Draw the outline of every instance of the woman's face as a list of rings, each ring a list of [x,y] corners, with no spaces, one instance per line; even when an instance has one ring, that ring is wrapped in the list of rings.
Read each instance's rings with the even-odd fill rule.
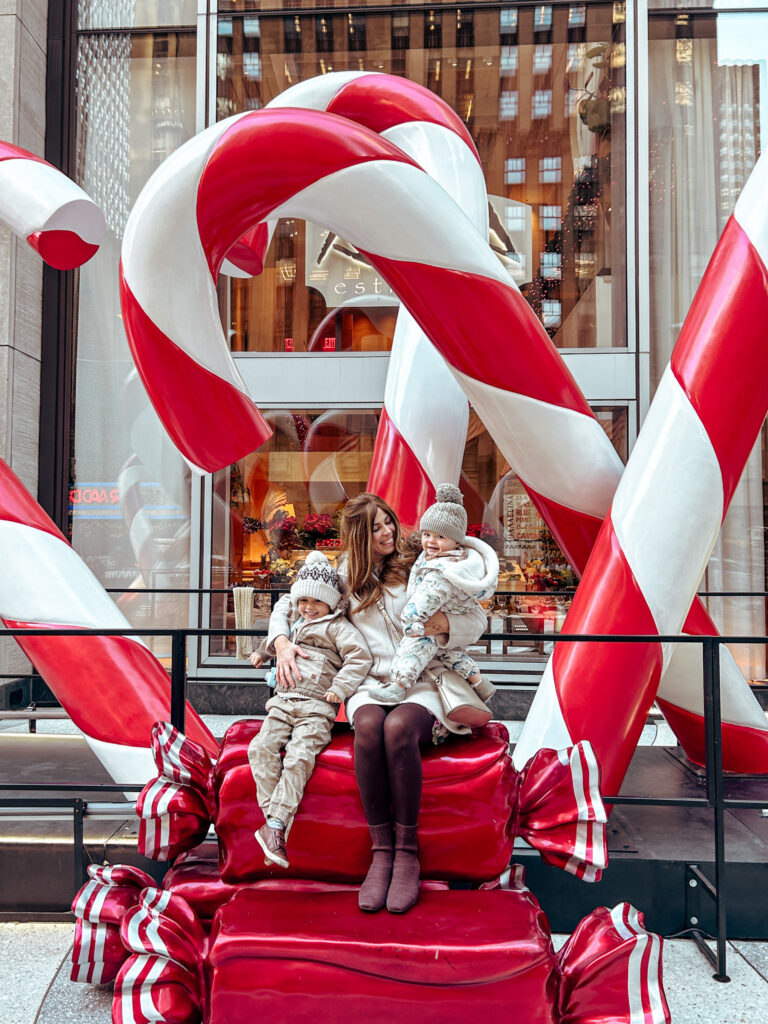
[[[395,551],[395,527],[392,519],[384,510],[378,508],[374,519],[372,539],[373,545],[373,557],[375,562],[380,562]]]

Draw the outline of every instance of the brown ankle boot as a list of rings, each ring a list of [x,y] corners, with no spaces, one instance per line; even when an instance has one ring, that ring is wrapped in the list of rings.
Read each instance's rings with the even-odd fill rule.
[[[417,834],[418,825],[405,826],[395,822],[395,854],[391,880],[387,897],[387,909],[392,913],[405,913],[417,902],[419,890],[420,866],[418,856]]]
[[[385,904],[392,871],[393,857],[393,841],[392,826],[389,821],[384,824],[369,826],[373,855],[371,864],[359,892],[358,903],[361,910],[368,912],[375,912],[381,910]]]

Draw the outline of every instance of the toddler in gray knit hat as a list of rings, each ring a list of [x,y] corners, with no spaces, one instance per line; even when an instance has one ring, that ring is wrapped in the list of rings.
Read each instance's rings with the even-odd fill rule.
[[[492,595],[497,587],[499,567],[498,558],[491,546],[476,538],[466,536],[467,518],[460,489],[446,482],[436,489],[436,502],[427,509],[420,521],[422,551],[412,568],[407,587],[408,600],[402,614],[404,633],[392,663],[389,681],[384,685],[370,689],[374,698],[385,703],[399,703],[433,658],[464,677],[483,700],[489,700],[496,688],[482,676],[477,665],[462,648],[439,647],[437,638],[425,635],[425,623],[435,612],[442,611],[452,615],[464,613]]]

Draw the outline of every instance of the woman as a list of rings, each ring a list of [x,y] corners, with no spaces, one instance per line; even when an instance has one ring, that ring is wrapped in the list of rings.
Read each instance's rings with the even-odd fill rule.
[[[359,894],[359,907],[368,912],[378,911],[386,904],[388,911],[401,914],[411,908],[418,898],[419,874],[417,832],[422,783],[421,744],[441,742],[449,733],[467,733],[469,728],[446,721],[436,689],[425,675],[415,682],[400,705],[388,705],[372,698],[370,689],[387,681],[394,653],[400,638],[400,615],[406,602],[406,582],[415,554],[404,555],[399,521],[390,507],[376,495],[363,493],[348,501],[342,513],[341,528],[343,554],[338,573],[345,580],[349,599],[348,615],[367,642],[374,661],[370,676],[346,703],[347,716],[354,729],[355,770],[362,803],[372,840],[373,859]],[[301,680],[300,658],[307,656],[289,640],[285,605],[281,597],[270,620],[269,636],[277,652],[277,679],[289,687]],[[438,612],[427,622],[427,633],[462,648],[477,641],[487,625],[484,613],[480,609],[457,617]]]

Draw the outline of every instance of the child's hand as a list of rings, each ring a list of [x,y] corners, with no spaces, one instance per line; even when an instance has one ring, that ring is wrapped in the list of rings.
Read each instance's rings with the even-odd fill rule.
[[[331,703],[336,705],[341,703],[341,697],[339,696],[333,691],[329,689],[323,696],[323,699]]]
[[[249,660],[252,666],[256,668],[260,667],[264,664],[264,660],[258,652],[254,651],[249,656]]]

